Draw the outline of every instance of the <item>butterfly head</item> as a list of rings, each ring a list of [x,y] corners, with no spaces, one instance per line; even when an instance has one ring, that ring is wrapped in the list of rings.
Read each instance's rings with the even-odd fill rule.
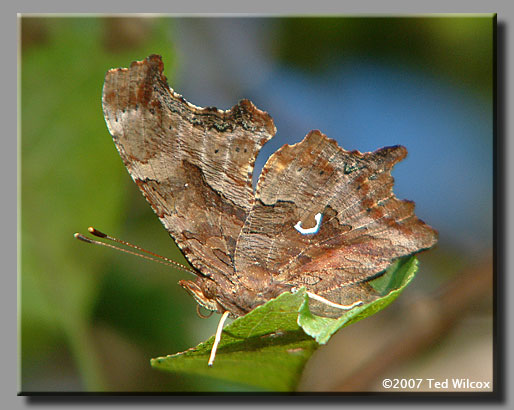
[[[198,278],[196,282],[189,280],[182,280],[178,283],[189,293],[193,296],[197,303],[208,310],[220,313],[223,313],[224,309],[220,306],[216,299],[215,292],[215,286],[214,282],[208,279]]]

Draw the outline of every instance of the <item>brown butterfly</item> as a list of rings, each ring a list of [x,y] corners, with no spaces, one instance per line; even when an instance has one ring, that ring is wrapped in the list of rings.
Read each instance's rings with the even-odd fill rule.
[[[299,143],[282,147],[269,158],[253,192],[252,181],[255,159],[260,149],[276,132],[272,118],[245,99],[228,111],[196,107],[169,88],[163,73],[161,56],[151,55],[145,60],[132,63],[130,68],[112,69],[107,73],[103,90],[103,109],[107,125],[126,168],[161,221],[195,270],[196,280],[183,280],[179,282],[200,305],[212,311],[240,316],[282,293],[303,286],[312,294],[321,297],[311,308],[316,314],[328,316],[341,315],[329,304],[346,305],[370,301],[379,297],[367,281],[380,275],[395,259],[432,247],[436,241],[436,232],[414,215],[414,202],[398,200],[393,194],[391,168],[407,155],[403,146],[386,147],[370,153],[347,151],[318,131],[312,131]]]

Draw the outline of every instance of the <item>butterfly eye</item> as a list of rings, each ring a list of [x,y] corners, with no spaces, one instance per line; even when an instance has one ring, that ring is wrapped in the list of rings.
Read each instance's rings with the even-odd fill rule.
[[[316,234],[319,230],[321,226],[322,217],[322,213],[317,213],[314,218],[315,218],[316,224],[314,227],[306,229],[302,228],[302,221],[298,221],[294,227],[295,229],[303,235],[312,234]]]
[[[202,293],[209,299],[214,299],[216,292],[216,284],[210,280],[206,280],[202,283],[201,287]]]

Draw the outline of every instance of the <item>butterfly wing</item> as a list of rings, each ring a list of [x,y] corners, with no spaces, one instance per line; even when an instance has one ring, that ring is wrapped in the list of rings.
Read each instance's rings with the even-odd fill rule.
[[[255,203],[244,225],[237,245],[235,262],[236,272],[269,272],[272,281],[297,286],[306,286],[308,290],[337,303],[346,304],[354,302],[359,294],[364,295],[370,290],[362,283],[382,272],[397,258],[431,247],[436,241],[436,232],[415,216],[413,202],[397,200],[392,191],[393,181],[391,174],[392,166],[406,156],[406,150],[403,146],[386,147],[371,153],[349,152],[342,149],[335,142],[318,131],[311,131],[303,141],[292,146],[285,145],[269,158],[257,184]]]
[[[164,225],[191,264],[205,275],[231,279],[234,269],[233,261],[237,237],[254,202],[252,183],[253,165],[260,147],[276,133],[272,118],[245,99],[228,111],[221,111],[214,108],[201,108],[194,106],[170,89],[163,74],[163,64],[159,56],[153,55],[142,61],[135,62],[127,69],[114,69],[107,72],[102,97],[105,120],[126,168]]]
[[[212,278],[222,292],[215,296],[199,282],[181,281],[182,285],[205,307],[216,310],[217,302],[236,315],[242,314],[286,289],[304,285],[312,292],[341,304],[373,297],[373,290],[364,282],[386,269],[394,259],[431,247],[436,242],[436,232],[414,216],[414,203],[396,199],[392,192],[393,179],[390,174],[392,166],[406,155],[406,150],[400,146],[384,148],[372,153],[348,152],[319,132],[314,130],[299,144],[283,147],[270,157],[260,177],[255,195],[251,183],[255,159],[262,145],[275,134],[272,118],[245,99],[228,111],[193,106],[168,87],[161,58],[154,55],[125,69],[111,69],[106,76],[102,99],[105,119],[122,159],[130,174],[166,228],[190,262],[203,276]]]

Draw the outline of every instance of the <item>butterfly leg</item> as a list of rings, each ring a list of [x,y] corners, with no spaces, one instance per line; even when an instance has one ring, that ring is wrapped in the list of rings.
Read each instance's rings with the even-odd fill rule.
[[[364,302],[360,301],[355,302],[350,305],[342,305],[332,302],[331,301],[311,292],[307,291],[306,293],[308,297],[312,299],[325,304],[332,307],[343,310],[350,310],[357,306],[364,304],[362,303]]]
[[[208,366],[212,366],[215,358],[217,348],[221,338],[221,334],[223,329],[224,324],[229,314],[229,311],[225,311],[222,316],[218,324],[214,342],[211,351],[210,357],[208,362]]]
[[[357,306],[362,305],[364,301],[357,301],[353,303],[350,305],[343,305],[335,303],[314,293],[308,291],[305,293],[309,296],[308,297],[319,302],[338,309],[345,310],[350,310]],[[294,287],[291,290],[292,293],[296,293],[298,290],[298,288]]]

